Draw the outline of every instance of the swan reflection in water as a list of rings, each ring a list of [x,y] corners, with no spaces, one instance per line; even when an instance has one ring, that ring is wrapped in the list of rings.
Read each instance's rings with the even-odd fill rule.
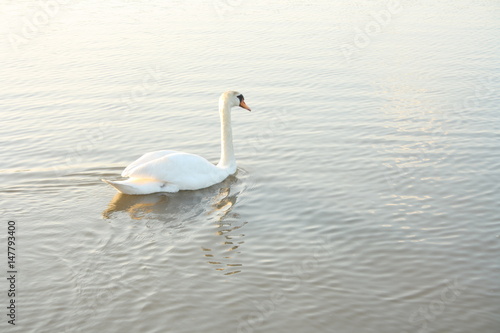
[[[237,230],[244,226],[247,222],[241,222],[238,214],[232,212],[233,208],[239,197],[248,187],[248,174],[240,168],[237,174],[229,177],[222,182],[205,189],[194,191],[181,191],[177,193],[160,193],[145,195],[130,195],[119,193],[115,195],[101,215],[106,219],[115,219],[126,214],[132,219],[146,221],[139,226],[140,231],[134,228],[132,239],[143,241],[152,241],[161,237],[179,237],[187,226],[206,226],[210,232],[210,244],[200,243],[202,254],[215,269],[227,275],[239,273],[242,265],[234,262],[234,256],[239,253],[239,249],[243,242],[244,235]],[[213,232],[215,226],[215,239]]]

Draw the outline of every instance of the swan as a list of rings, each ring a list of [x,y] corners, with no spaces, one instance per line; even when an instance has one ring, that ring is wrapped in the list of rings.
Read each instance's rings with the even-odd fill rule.
[[[219,101],[219,109],[221,124],[221,156],[217,166],[211,163],[203,157],[188,153],[171,150],[165,150],[146,153],[126,167],[120,175],[129,179],[122,181],[101,180],[112,186],[122,193],[133,195],[141,195],[162,192],[176,193],[180,190],[196,190],[208,187],[221,182],[229,176],[236,173],[237,167],[234,154],[231,121],[231,108],[237,106],[251,111],[244,99],[243,95],[235,91],[228,91],[221,94]]]

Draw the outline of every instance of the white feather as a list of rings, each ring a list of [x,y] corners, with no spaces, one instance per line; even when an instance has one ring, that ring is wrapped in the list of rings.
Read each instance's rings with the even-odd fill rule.
[[[219,100],[219,107],[221,122],[221,158],[217,165],[212,164],[204,158],[197,155],[170,150],[157,151],[144,154],[124,169],[121,175],[130,179],[122,181],[115,181],[103,180],[122,193],[135,195],[162,192],[176,192],[180,190],[195,190],[205,188],[218,183],[222,181],[230,175],[236,172],[236,162],[233,147],[230,111],[233,106],[240,106],[250,110],[243,100],[242,95],[234,91],[229,91],[222,94]]]

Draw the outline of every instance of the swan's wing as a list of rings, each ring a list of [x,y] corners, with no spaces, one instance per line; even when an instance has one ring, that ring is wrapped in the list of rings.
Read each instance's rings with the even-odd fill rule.
[[[138,166],[157,159],[165,156],[170,154],[174,154],[178,152],[177,151],[167,150],[161,150],[163,151],[158,151],[146,153],[126,167],[122,172],[121,175],[123,177],[130,177],[131,175],[132,170],[136,168]]]
[[[129,172],[128,176],[134,178],[153,179],[178,185],[182,189],[191,189],[202,188],[211,185],[224,179],[228,175],[223,171],[202,157],[193,154],[183,153],[173,153],[158,158],[139,165],[134,168]]]

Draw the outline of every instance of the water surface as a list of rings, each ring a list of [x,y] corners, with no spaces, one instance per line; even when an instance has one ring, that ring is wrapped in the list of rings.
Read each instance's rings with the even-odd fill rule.
[[[18,321],[15,329],[2,320],[1,327],[21,332],[487,332],[498,332],[500,327],[500,242],[500,191],[499,46],[499,3],[492,1],[354,1],[342,3],[285,0],[273,2],[213,1],[112,1],[74,0],[43,10],[44,1],[6,1],[1,5],[0,136],[1,211],[4,220],[15,220],[18,227]],[[163,149],[176,149],[199,154],[216,163],[219,156],[218,95],[229,88],[243,93],[252,111],[233,109],[233,129],[239,172],[220,184],[204,190],[133,197],[119,194],[99,179],[119,179],[120,170],[143,153]],[[2,281],[2,304],[7,304],[6,281]]]

